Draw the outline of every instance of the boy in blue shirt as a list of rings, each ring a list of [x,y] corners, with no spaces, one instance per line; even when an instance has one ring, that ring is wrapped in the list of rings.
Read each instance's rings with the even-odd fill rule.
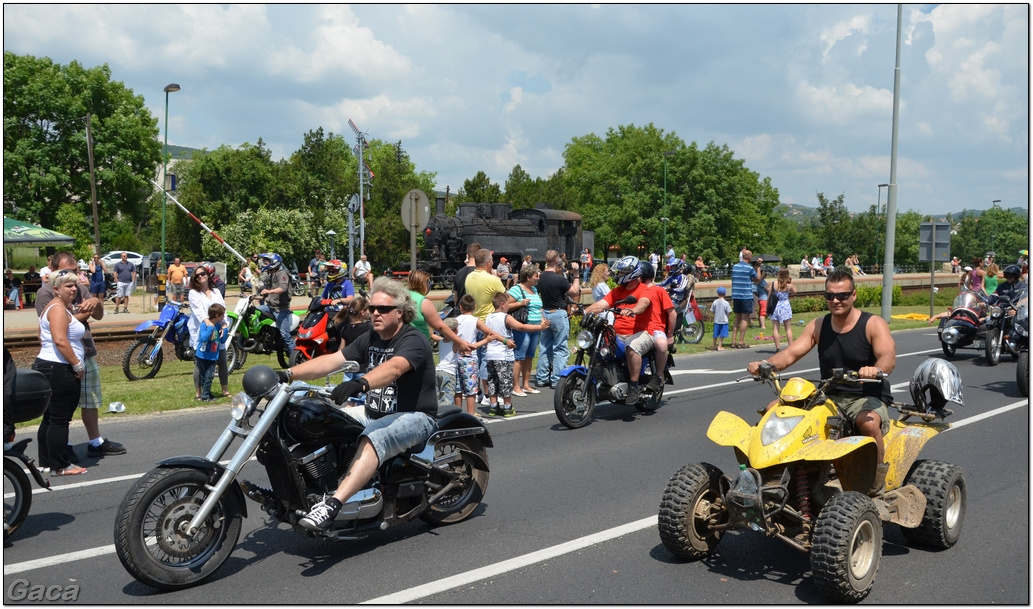
[[[198,331],[198,340],[195,355],[195,365],[199,373],[201,383],[202,395],[199,399],[206,402],[214,399],[211,392],[211,387],[218,358],[220,344],[225,343],[228,335],[228,329],[225,323],[225,306],[216,303],[209,306],[208,318],[204,320]]]
[[[718,298],[712,303],[710,308],[713,313],[713,345],[712,350],[720,351],[724,350],[723,345],[724,339],[728,337],[729,314],[732,310],[730,305],[725,299],[727,291],[724,286],[720,286],[717,290]]]

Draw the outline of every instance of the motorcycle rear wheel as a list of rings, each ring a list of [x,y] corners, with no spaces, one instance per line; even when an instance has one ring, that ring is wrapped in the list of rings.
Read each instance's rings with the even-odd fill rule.
[[[487,450],[479,439],[466,437],[454,439],[437,444],[435,448],[435,461],[450,459],[446,467],[453,476],[455,487],[420,515],[420,519],[432,525],[444,525],[458,523],[468,518],[479,506],[485,494],[489,477],[489,471],[477,469],[473,460],[465,457],[461,451],[466,451],[476,454],[486,463],[488,462]]]
[[[653,412],[659,407],[662,400],[665,386],[661,383],[659,391],[654,392],[643,386],[643,391],[642,398],[633,406],[641,412]]]
[[[595,387],[587,382],[587,377],[585,373],[578,371],[559,378],[554,395],[554,409],[559,420],[563,425],[571,429],[583,427],[591,422],[596,400]]]
[[[663,545],[677,557],[690,560],[699,560],[709,555],[721,541],[723,531],[710,529],[707,525],[714,503],[721,498],[719,483],[722,473],[717,467],[707,463],[695,463],[683,467],[670,479],[662,497],[658,518],[658,531]],[[726,523],[729,515],[725,509],[719,522]]]
[[[286,350],[285,348],[277,349],[277,354],[278,362],[281,368],[285,369],[291,367],[291,353]]]
[[[15,460],[4,457],[4,540],[13,535],[26,518],[32,503],[32,493],[29,479],[22,468]],[[11,495],[10,500],[7,495]]]
[[[122,369],[128,380],[133,381],[153,378],[159,371],[163,362],[163,349],[158,351],[151,363],[146,361],[147,356],[156,343],[155,339],[147,337],[138,339],[132,343],[123,356]]]
[[[704,322],[697,320],[684,326],[682,332],[685,339],[689,344],[699,344],[704,336],[706,327]]]
[[[129,490],[118,509],[114,529],[116,553],[124,568],[137,580],[156,589],[168,591],[186,588],[201,583],[213,574],[229,557],[235,548],[242,526],[243,509],[234,493],[225,493],[197,535],[192,540],[180,532],[180,526],[189,521],[208,492],[208,477],[203,471],[187,468],[157,468],[151,470]]]

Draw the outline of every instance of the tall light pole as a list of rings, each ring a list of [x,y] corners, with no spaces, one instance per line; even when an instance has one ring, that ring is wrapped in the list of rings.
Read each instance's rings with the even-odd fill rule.
[[[881,197],[881,192],[882,188],[886,187],[888,188],[889,184],[878,184],[877,215],[877,219],[880,220],[882,219]],[[875,261],[878,265],[879,255],[879,242],[880,240],[877,235],[876,244],[876,250]]]
[[[166,225],[167,191],[169,187],[167,180],[168,146],[168,116],[169,94],[181,90],[180,84],[170,83],[164,88],[165,96],[165,129],[163,159],[163,197],[162,214],[161,237],[161,257],[159,261],[158,271],[160,276],[165,273]]]
[[[995,227],[991,227],[991,245],[990,250],[994,252],[994,243]],[[1000,201],[1002,200],[992,200],[992,205],[996,205],[1002,202]]]
[[[331,229],[325,233],[329,238],[330,248],[329,246],[331,260],[336,258],[334,244],[335,246],[335,237],[337,233]]]
[[[675,151],[663,151],[664,171],[664,191],[663,214],[661,218],[663,225],[663,257],[666,258],[667,247],[666,246],[666,238],[667,224],[669,220],[668,216],[667,199],[667,178],[668,164],[667,157],[675,155]]]

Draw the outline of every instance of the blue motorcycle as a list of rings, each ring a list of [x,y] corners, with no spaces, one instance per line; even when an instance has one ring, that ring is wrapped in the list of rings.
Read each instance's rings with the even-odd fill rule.
[[[585,315],[576,339],[578,349],[575,363],[566,367],[561,373],[555,389],[554,408],[559,421],[565,426],[572,429],[580,428],[591,422],[595,404],[601,399],[625,405],[630,381],[625,354],[625,345],[617,336],[612,324],[617,306],[613,310],[598,314]],[[641,388],[641,398],[633,405],[641,412],[652,412],[658,408],[662,399],[665,385],[674,383],[668,369],[674,365],[674,357],[668,357],[666,366],[662,373],[657,373],[653,351],[643,356],[643,365],[639,380]],[[637,299],[630,296],[614,305],[633,305]]]
[[[172,343],[177,358],[183,361],[194,361],[194,351],[190,344],[190,336],[188,325],[190,312],[188,304],[169,301],[164,306],[157,320],[149,320],[140,324],[135,330],[138,333],[148,332],[130,345],[123,356],[123,373],[131,381],[153,378],[161,368],[163,361],[163,346],[166,341]],[[227,345],[227,349],[236,349],[235,345]],[[228,361],[231,354],[227,353]]]

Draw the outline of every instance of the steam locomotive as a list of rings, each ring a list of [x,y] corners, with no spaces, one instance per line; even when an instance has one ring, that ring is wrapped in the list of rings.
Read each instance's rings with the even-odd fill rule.
[[[509,203],[465,203],[460,205],[454,218],[444,214],[445,200],[439,197],[436,202],[436,213],[429,220],[423,232],[425,248],[421,252],[416,268],[429,272],[433,284],[448,289],[452,287],[457,270],[463,266],[467,249],[470,244],[479,243],[482,247],[493,251],[496,264],[504,256],[517,271],[524,256],[530,255],[533,261],[544,266],[545,251],[553,249],[566,254],[568,261],[577,261],[583,248],[594,249],[594,232],[581,229],[582,215],[573,212],[553,209],[546,204],[540,204],[533,209],[513,209]],[[407,262],[388,270],[391,275],[404,276],[408,274],[409,266]]]

